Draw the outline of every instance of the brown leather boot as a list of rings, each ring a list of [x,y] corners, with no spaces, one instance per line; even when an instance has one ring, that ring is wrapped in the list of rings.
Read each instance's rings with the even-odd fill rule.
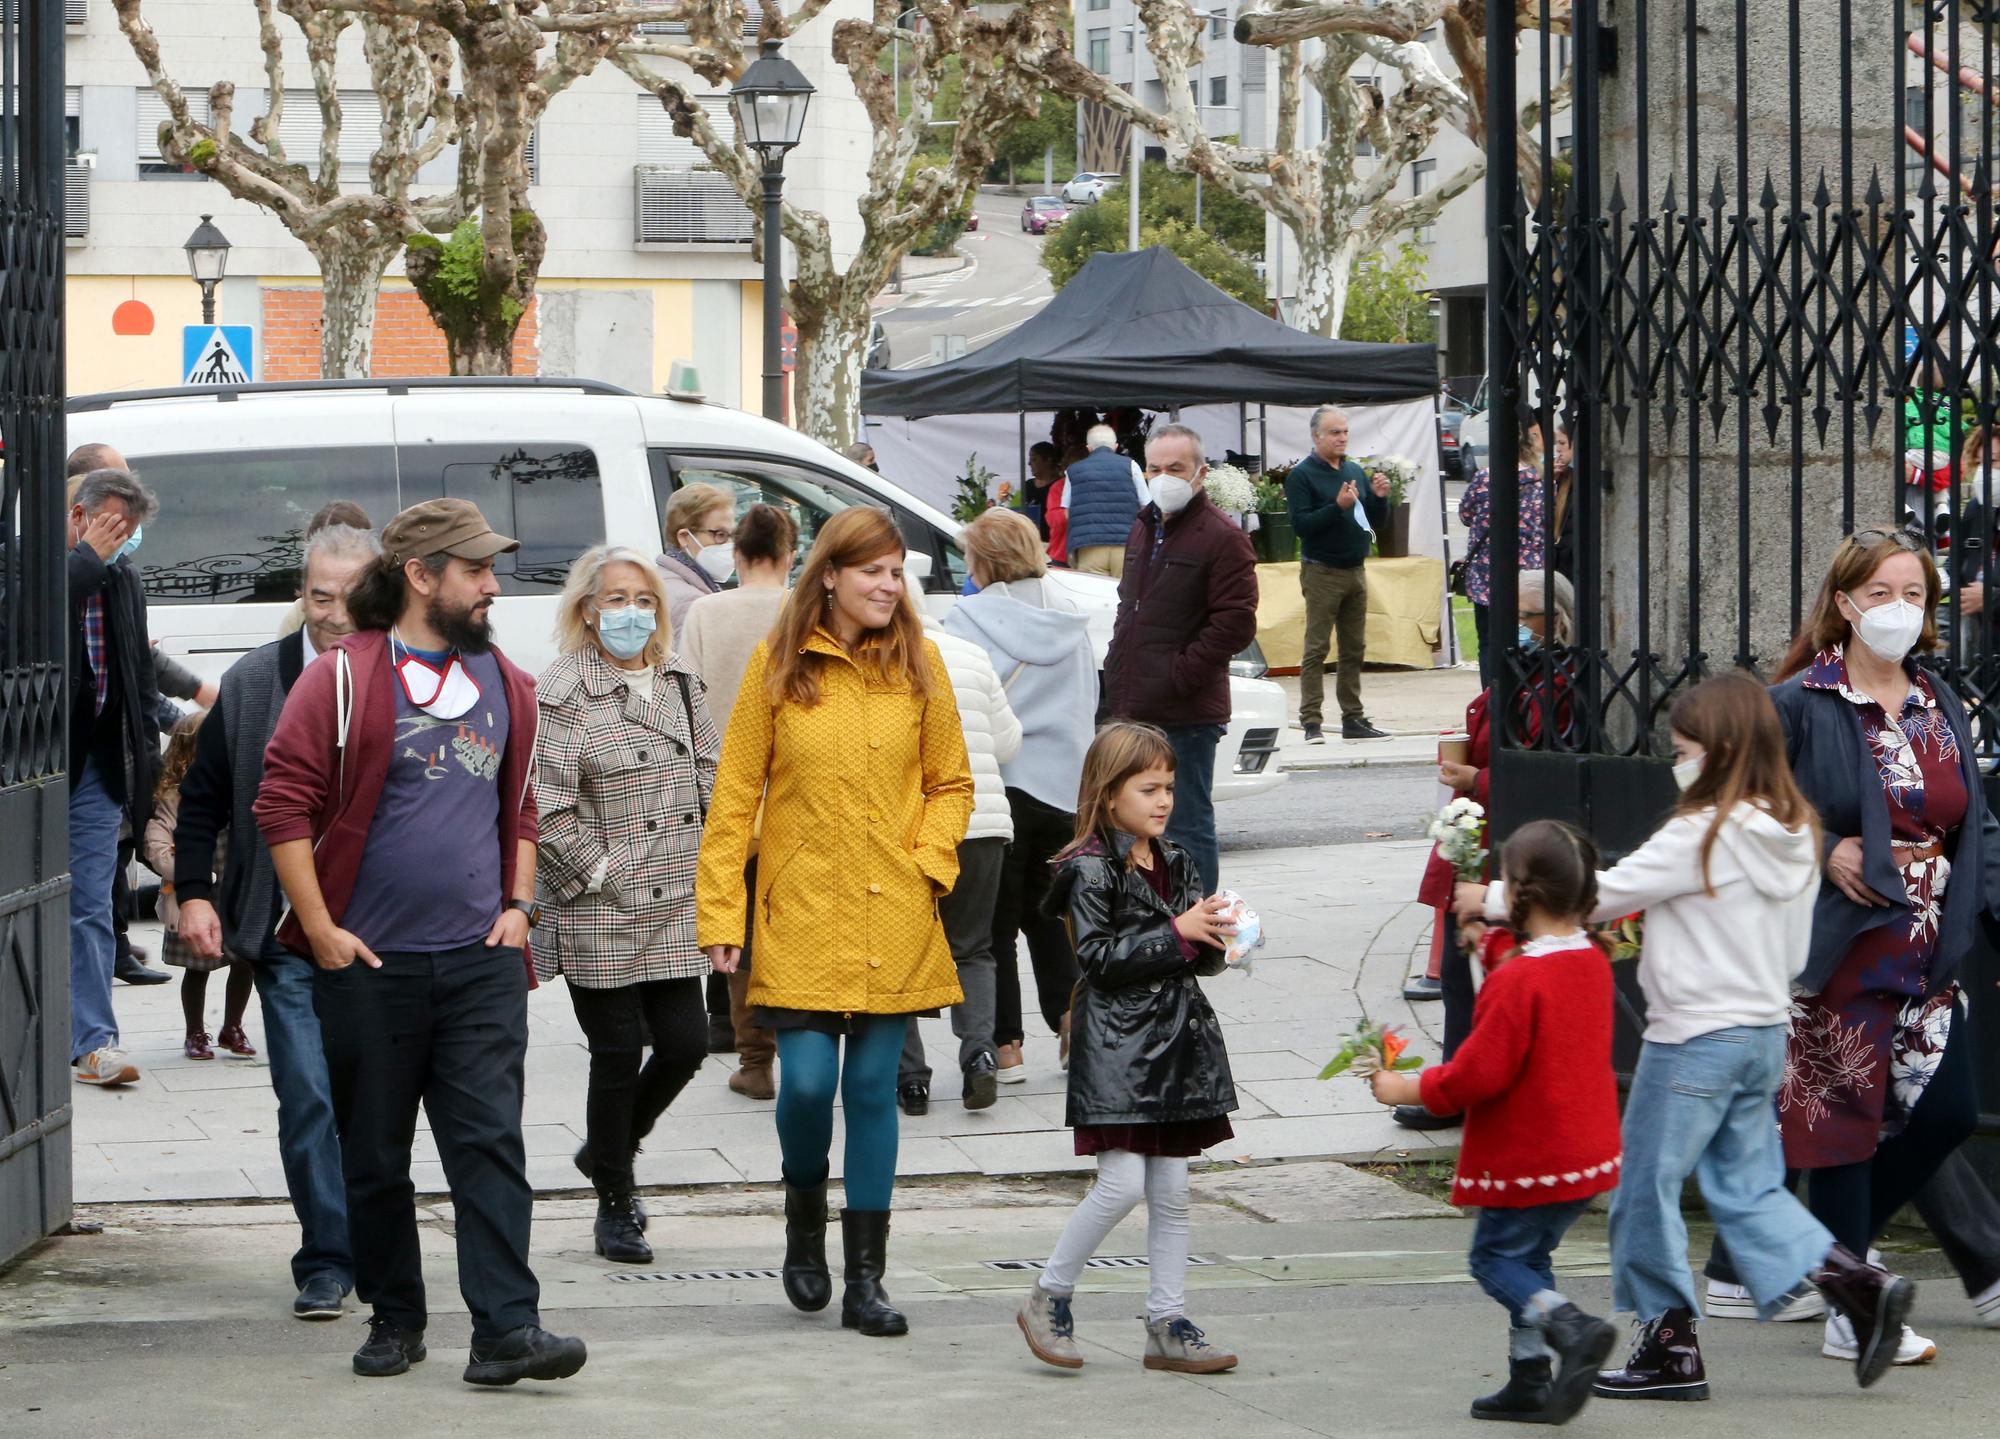
[[[1860,1387],[1872,1386],[1893,1363],[1905,1320],[1914,1302],[1916,1283],[1868,1263],[1837,1243],[1828,1253],[1820,1268],[1807,1277],[1832,1305],[1848,1317],[1854,1329],[1857,1347],[1855,1370]]]
[[[740,1068],[744,1070],[762,1069],[768,1072],[775,1057],[776,1047],[772,1032],[752,1024],[747,996],[749,972],[740,968],[727,976],[731,1021],[734,1031]]]
[[[776,1098],[776,1086],[769,1063],[754,1067],[746,1063],[727,1080],[729,1090],[754,1100],[769,1101]]]
[[[1594,1394],[1602,1398],[1693,1401],[1710,1398],[1694,1315],[1686,1308],[1673,1308],[1657,1319],[1641,1324],[1626,1361],[1620,1369],[1601,1372],[1592,1386]]]

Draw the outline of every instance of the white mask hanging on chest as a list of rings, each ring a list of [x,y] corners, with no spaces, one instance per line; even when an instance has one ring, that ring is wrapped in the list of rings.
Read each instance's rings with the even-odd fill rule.
[[[438,719],[456,719],[467,713],[479,700],[481,691],[456,650],[449,655],[442,671],[417,656],[392,633],[392,654],[400,648],[403,656],[392,663],[407,698],[414,707]]]

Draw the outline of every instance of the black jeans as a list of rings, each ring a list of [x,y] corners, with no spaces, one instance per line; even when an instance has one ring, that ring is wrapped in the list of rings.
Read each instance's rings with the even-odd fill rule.
[[[539,1325],[539,1287],[528,1261],[533,1194],[525,1174],[522,1114],[527,978],[521,950],[478,944],[440,953],[379,952],[381,968],[316,969],[314,1001],[327,1061],[335,1118],[341,1142],[357,1294],[380,1316],[404,1329],[423,1330],[428,1316],[409,1163],[419,1104],[428,1115],[454,1207],[460,1289],[471,1315],[474,1342],[490,1342],[523,1325]]]
[[[1020,1043],[1024,1037],[1016,936],[1025,938],[1034,973],[1039,1008],[1051,1032],[1058,1031],[1080,974],[1064,922],[1041,913],[1050,885],[1050,859],[1074,838],[1075,815],[1041,802],[1023,790],[1009,786],[1007,790],[1015,835],[1007,847],[993,916],[992,951],[996,967],[993,1039],[996,1044]]]
[[[591,1058],[586,1113],[586,1144],[598,1189],[629,1189],[633,1183],[633,1157],[640,1143],[706,1059],[708,1018],[701,979],[681,978],[610,988],[568,986],[574,1011],[587,1039]],[[652,1052],[642,1069],[640,1058],[650,1032]]]
[[[1952,1188],[1941,1189],[1931,1183],[1974,1130],[1978,1115],[1973,1034],[1963,1008],[1954,1017],[1941,1061],[1902,1130],[1880,1144],[1871,1160],[1807,1171],[1807,1207],[1832,1233],[1836,1241],[1861,1256],[1899,1210],[1915,1199],[1927,1222],[1953,1224],[1965,1182],[1983,1189],[1968,1163],[1962,1175],[1954,1171]],[[1704,1273],[1723,1282],[1736,1282],[1733,1266],[1719,1245],[1713,1248]],[[1945,1245],[1955,1264],[1959,1253],[1978,1249],[1976,1238]],[[1994,1238],[1988,1195],[1985,1240],[1988,1246]],[[1798,1171],[1787,1171],[1787,1185],[1796,1185]]]
[[[1476,995],[1472,975],[1473,958],[1461,945],[1454,915],[1447,909],[1443,919],[1446,929],[1440,961],[1440,978],[1443,1021],[1442,1059],[1448,1060],[1454,1056],[1470,1031]]]

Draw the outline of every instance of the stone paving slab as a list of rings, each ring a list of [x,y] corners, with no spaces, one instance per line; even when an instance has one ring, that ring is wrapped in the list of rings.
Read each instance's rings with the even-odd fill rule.
[[[1243,1107],[1234,1118],[1237,1137],[1208,1156],[1219,1161],[1450,1155],[1457,1137],[1403,1131],[1353,1081],[1317,1082],[1325,1058],[1362,1014],[1410,1027],[1435,1055],[1437,1006],[1409,1006],[1400,996],[1403,979],[1428,953],[1429,914],[1411,901],[1427,850],[1419,843],[1378,844],[1225,853],[1223,883],[1247,895],[1264,916],[1270,940],[1251,976],[1227,975],[1205,982],[1227,1038]],[[283,1197],[285,1190],[276,1144],[276,1115],[264,1059],[191,1062],[181,1056],[177,987],[120,987],[115,998],[128,1047],[145,1074],[140,1085],[110,1092],[75,1086],[73,1135],[77,1200],[126,1203]],[[923,1025],[935,1076],[930,1114],[903,1120],[898,1172],[904,1176],[1064,1174],[1088,1170],[1063,1122],[1065,1085],[1052,1036],[1030,1036],[1026,1082],[1005,1086],[992,1109],[969,1113],[958,1103],[955,1041],[942,1019]],[[659,1125],[637,1163],[644,1186],[766,1184],[779,1178],[779,1155],[771,1105],[741,1098],[725,1087],[734,1060],[712,1057]],[[579,1190],[582,1182],[568,1158],[581,1141],[588,1056],[562,983],[532,994],[525,1117],[530,1180],[543,1195]],[[421,1194],[442,1194],[444,1172],[421,1118],[412,1175]],[[248,1023],[253,1042],[263,1049],[261,1017],[253,1004]],[[156,927],[139,926],[139,942],[157,950]],[[837,1115],[833,1173],[841,1173],[841,1134]]]

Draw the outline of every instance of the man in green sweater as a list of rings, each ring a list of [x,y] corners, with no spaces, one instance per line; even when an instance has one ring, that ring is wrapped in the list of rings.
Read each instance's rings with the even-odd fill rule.
[[[1285,482],[1286,503],[1301,546],[1300,584],[1306,608],[1299,717],[1307,744],[1323,744],[1324,667],[1331,635],[1337,638],[1337,697],[1344,740],[1384,739],[1389,736],[1369,722],[1362,708],[1361,677],[1365,651],[1367,589],[1364,565],[1377,530],[1388,523],[1388,476],[1368,477],[1347,455],[1350,420],[1334,406],[1320,406],[1311,417],[1314,452],[1293,466]]]

